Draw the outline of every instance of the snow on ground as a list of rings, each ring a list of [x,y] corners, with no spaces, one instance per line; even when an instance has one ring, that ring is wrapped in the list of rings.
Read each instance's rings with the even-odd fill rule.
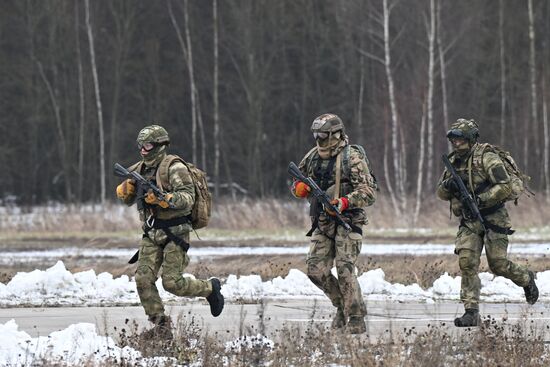
[[[60,259],[67,257],[82,257],[99,258],[106,257],[128,259],[135,253],[136,249],[100,249],[71,247],[37,251],[22,251],[4,252],[4,256],[0,258],[0,264],[11,264],[18,261],[30,261]],[[192,247],[189,254],[194,258],[252,255],[305,255],[309,248],[305,246],[294,246],[290,247],[280,246],[259,246],[249,247],[218,246],[214,247]],[[414,255],[419,256],[453,254],[454,245],[446,244],[373,244],[363,243],[361,255]],[[544,255],[550,253],[550,243],[511,243],[508,250],[509,254],[528,255]]]
[[[59,260],[55,265],[45,271],[39,270],[17,273],[8,284],[0,283],[0,307],[24,305],[29,306],[79,305],[83,306],[100,305],[135,305],[139,304],[135,281],[126,276],[115,278],[109,273],[96,274],[93,270],[75,273],[69,272]],[[286,277],[278,277],[264,282],[259,275],[240,276],[230,275],[223,284],[222,292],[229,301],[240,299],[254,301],[266,298],[287,298],[324,297],[321,291],[311,283],[307,275],[297,269],[291,269]],[[358,279],[365,298],[373,300],[384,300],[434,302],[441,300],[455,300],[459,299],[460,277],[451,277],[446,273],[436,280],[430,288],[424,289],[417,284],[407,285],[387,282],[382,269],[374,269],[360,275]],[[524,302],[523,289],[513,284],[510,280],[487,273],[480,273],[482,287],[481,292],[482,302]],[[550,301],[550,270],[537,273],[537,282],[540,292],[540,301]],[[168,302],[182,299],[164,291],[160,278],[157,283],[161,297]],[[189,273],[183,276],[193,277]]]
[[[53,364],[60,363],[73,366],[80,365],[96,365],[102,362],[110,361],[122,365],[148,366],[153,365],[160,366],[174,362],[165,357],[142,358],[141,353],[130,347],[119,348],[113,339],[107,336],[101,336],[97,334],[95,325],[88,323],[80,323],[71,325],[64,330],[53,332],[48,336],[41,336],[33,338],[24,331],[19,331],[17,325],[13,319],[0,325],[0,366],[40,366],[45,360]]]

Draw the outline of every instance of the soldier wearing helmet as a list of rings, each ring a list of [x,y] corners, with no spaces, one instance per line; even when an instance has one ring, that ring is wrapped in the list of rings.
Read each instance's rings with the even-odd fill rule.
[[[449,155],[449,160],[461,178],[469,192],[476,200],[484,221],[486,233],[479,221],[464,207],[459,198],[459,188],[446,169],[441,176],[437,188],[437,196],[443,200],[450,201],[451,211],[461,220],[455,243],[455,252],[458,256],[461,273],[461,290],[460,297],[465,309],[464,315],[453,320],[457,327],[478,326],[480,321],[479,311],[480,281],[478,274],[481,252],[484,246],[490,270],[496,275],[505,277],[511,280],[517,285],[524,288],[526,299],[529,304],[534,304],[539,297],[534,274],[523,266],[514,263],[507,259],[508,235],[513,233],[509,216],[504,204],[512,192],[510,176],[497,148],[490,145],[478,143],[479,131],[478,125],[474,120],[458,119],[446,134],[454,150]]]
[[[307,273],[312,282],[324,292],[336,308],[336,313],[332,323],[332,328],[345,330],[354,334],[364,333],[367,329],[364,319],[366,308],[356,274],[356,264],[362,245],[362,229],[367,223],[365,208],[375,202],[377,186],[374,177],[371,172],[367,157],[363,147],[356,145],[350,145],[342,120],[336,115],[327,113],[315,118],[310,128],[317,145],[309,151],[299,164],[299,168],[305,176],[310,177],[333,198],[332,203],[349,222],[354,230],[348,231],[333,220],[335,213],[322,207],[320,203],[309,194],[311,190],[307,184],[299,181],[294,181],[290,192],[296,197],[309,199],[310,205],[310,215],[312,219],[312,228],[308,234],[311,238],[311,246],[307,258]],[[332,276],[331,269],[335,265],[339,277]]]
[[[157,187],[165,190],[165,200],[161,200],[151,191],[145,192],[132,180],[126,180],[119,185],[116,190],[117,197],[127,205],[137,204],[144,232],[141,242],[135,279],[140,300],[149,319],[155,326],[144,335],[145,338],[159,337],[168,339],[172,337],[170,317],[166,315],[162,301],[155,283],[162,269],[162,287],[167,291],[178,296],[193,297],[206,297],[210,305],[212,315],[217,316],[222,312],[224,301],[220,291],[221,287],[218,279],[202,280],[182,276],[184,270],[190,262],[187,253],[190,232],[192,228],[190,217],[195,198],[195,187],[188,168],[178,156],[168,155],[166,151],[170,141],[167,131],[159,125],[150,125],[140,131],[137,138],[137,146],[142,159],[127,170],[139,172],[145,179],[152,181]]]

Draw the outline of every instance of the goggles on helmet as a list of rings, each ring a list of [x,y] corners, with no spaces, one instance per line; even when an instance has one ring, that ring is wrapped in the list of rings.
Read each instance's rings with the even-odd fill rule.
[[[452,129],[448,131],[446,136],[447,136],[448,139],[454,139],[458,138],[463,139],[468,139],[470,138],[466,136],[462,130],[458,129]]]
[[[146,142],[142,143],[138,142],[137,145],[139,150],[143,149],[146,151],[150,151],[155,148],[158,144],[153,143],[149,142]]]
[[[329,134],[325,132],[313,132],[313,135],[316,140],[323,140],[329,137]]]

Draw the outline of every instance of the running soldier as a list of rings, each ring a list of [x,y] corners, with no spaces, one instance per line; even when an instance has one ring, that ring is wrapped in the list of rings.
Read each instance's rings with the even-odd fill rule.
[[[290,191],[298,198],[308,198],[310,205],[310,214],[312,221],[312,228],[308,234],[311,238],[311,245],[307,258],[307,274],[311,281],[325,293],[337,310],[331,328],[345,330],[353,335],[366,332],[365,320],[366,310],[360,286],[357,280],[355,265],[362,247],[362,228],[368,223],[364,207],[374,204],[375,199],[376,183],[370,171],[369,164],[364,149],[358,145],[350,145],[341,119],[333,114],[323,114],[314,120],[311,127],[316,146],[308,152],[299,164],[299,168],[305,176],[312,178],[320,188],[333,198],[331,202],[346,219],[353,229],[349,231],[334,221],[335,213],[321,205],[310,193],[311,188],[302,181],[294,181]],[[336,266],[338,278],[331,273],[332,266]]]

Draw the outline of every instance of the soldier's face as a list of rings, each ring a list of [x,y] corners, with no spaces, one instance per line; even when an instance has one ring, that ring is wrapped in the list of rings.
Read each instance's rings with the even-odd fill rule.
[[[330,135],[327,133],[322,133],[326,135],[322,135],[318,133],[317,134],[317,135],[313,134],[319,147],[325,148],[326,147],[330,147],[338,143],[340,139],[341,135],[339,131]]]
[[[140,152],[142,156],[147,156],[150,152],[155,147],[153,143],[147,142],[141,145],[138,144],[139,149],[140,147]]]
[[[458,150],[462,150],[470,148],[469,147],[468,142],[466,139],[462,138],[451,138],[450,141],[454,149],[458,151]]]

